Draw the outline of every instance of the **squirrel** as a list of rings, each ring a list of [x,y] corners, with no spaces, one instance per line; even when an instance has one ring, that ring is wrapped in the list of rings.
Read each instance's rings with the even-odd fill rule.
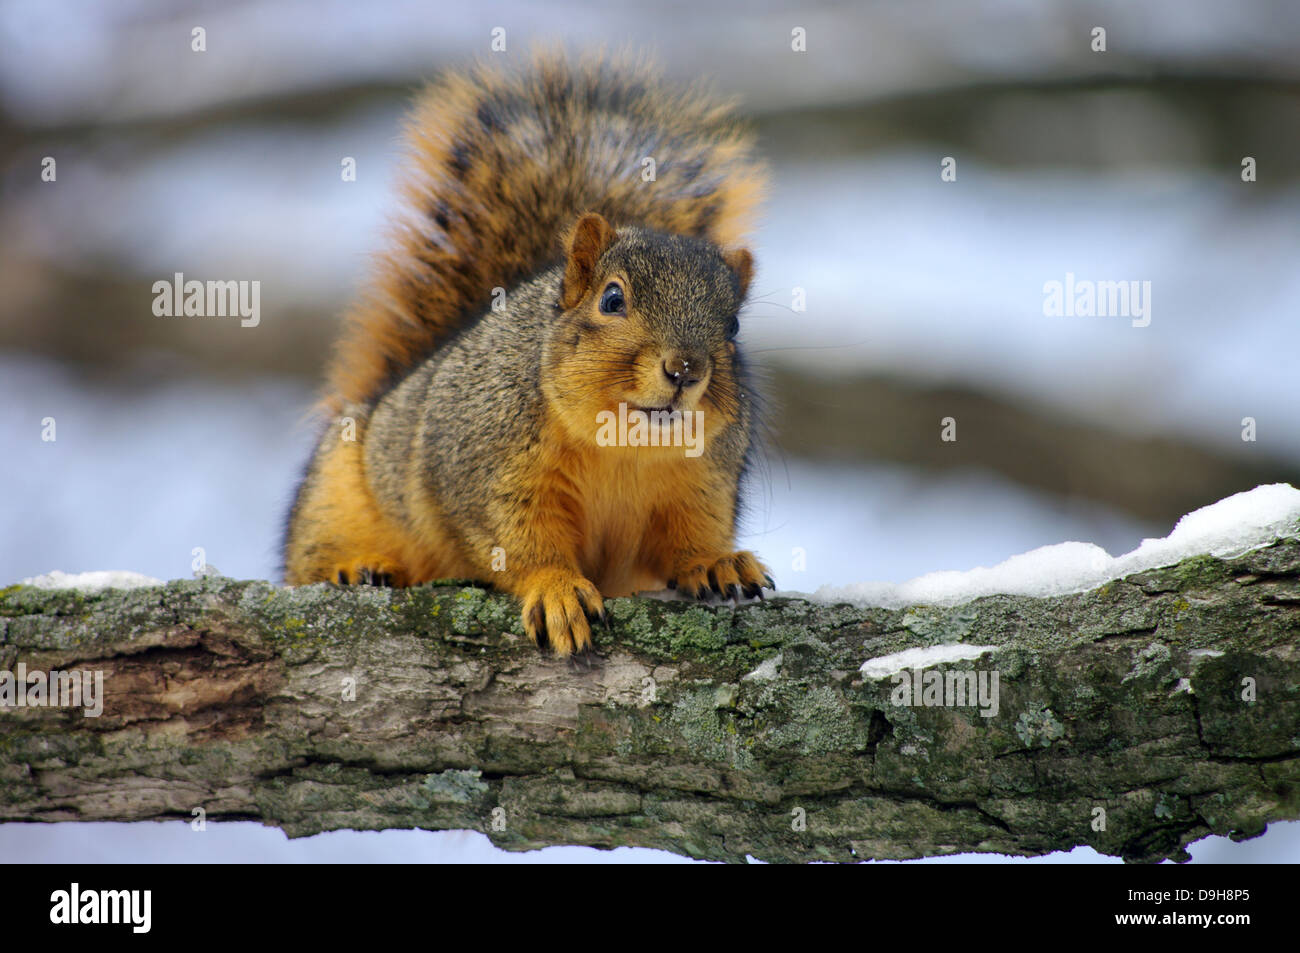
[[[734,549],[742,479],[758,446],[760,400],[735,339],[755,263],[742,241],[767,183],[751,134],[735,122],[730,106],[696,90],[669,86],[645,64],[622,65],[600,58],[575,64],[548,50],[516,70],[479,65],[436,79],[417,100],[405,133],[414,160],[404,186],[408,212],[369,286],[348,314],[330,369],[324,411],[332,420],[317,444],[288,515],[284,549],[285,582],[408,586],[446,577],[486,582],[521,599],[523,629],[539,647],[563,656],[592,650],[592,622],[605,621],[603,597],[670,588],[691,598],[760,598],[773,579],[753,553]],[[677,438],[694,430],[695,453]]]

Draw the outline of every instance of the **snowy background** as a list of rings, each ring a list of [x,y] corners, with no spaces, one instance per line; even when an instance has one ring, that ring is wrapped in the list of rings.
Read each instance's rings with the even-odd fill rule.
[[[165,579],[188,575],[194,546],[228,576],[276,578],[281,519],[314,434],[309,409],[337,318],[382,240],[400,148],[396,127],[413,87],[437,70],[486,54],[490,28],[504,25],[512,53],[562,30],[573,47],[644,45],[677,77],[705,75],[744,100],[776,173],[766,218],[752,245],[760,268],[741,340],[773,372],[783,431],[752,486],[742,543],[760,552],[785,589],[901,582],[930,572],[990,566],[1040,546],[1079,540],[1118,556],[1170,531],[1179,515],[1260,483],[1300,483],[1300,125],[1300,8],[1282,3],[1119,2],[749,3],[731,9],[693,4],[358,3],[16,2],[0,5],[0,585],[51,570],[131,569]],[[200,836],[183,824],[0,826],[0,858],[676,861],[656,852],[559,849],[519,859],[468,833],[331,834],[296,842],[254,825],[214,823]],[[261,280],[262,325],[153,317],[151,284],[180,270],[193,277]],[[1152,281],[1152,321],[1044,317],[1042,285],[1070,272],[1082,278]],[[1241,846],[1215,837],[1192,849],[1197,861],[1300,859],[1300,823]],[[976,406],[988,430],[1036,436],[981,455]],[[939,418],[950,412],[959,419],[958,444],[939,448]],[[58,157],[58,182],[39,182],[40,159]],[[808,53],[789,52],[791,27],[808,30]],[[1259,182],[1240,181],[1243,155],[1259,159]],[[939,181],[941,157],[958,157],[958,181]],[[1109,51],[1091,52],[1089,30],[1106,25]],[[357,182],[340,181],[340,157],[357,158]],[[193,26],[207,29],[207,53],[189,50]],[[42,418],[57,419],[57,442],[40,441]],[[815,384],[841,395],[800,405]],[[1258,441],[1240,440],[1245,416],[1257,419]],[[807,311],[791,311],[793,288],[806,290]],[[923,406],[924,433],[905,411]]]

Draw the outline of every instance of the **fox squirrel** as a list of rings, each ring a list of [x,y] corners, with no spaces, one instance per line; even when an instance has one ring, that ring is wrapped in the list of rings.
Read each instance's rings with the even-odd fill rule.
[[[596,60],[572,66],[556,53],[542,53],[520,72],[481,66],[437,80],[418,99],[406,135],[416,160],[405,189],[410,211],[368,292],[352,310],[333,359],[325,410],[333,420],[320,439],[289,513],[284,553],[286,581],[406,586],[440,578],[469,578],[493,584],[521,598],[524,629],[537,644],[564,656],[591,648],[591,622],[604,619],[603,597],[668,586],[691,597],[760,595],[772,579],[752,553],[733,549],[741,477],[756,446],[758,401],[734,337],[753,270],[751,253],[739,245],[767,181],[750,135],[736,127],[727,107],[693,91],[667,88],[650,69]],[[675,440],[696,421],[699,447],[693,456]]]

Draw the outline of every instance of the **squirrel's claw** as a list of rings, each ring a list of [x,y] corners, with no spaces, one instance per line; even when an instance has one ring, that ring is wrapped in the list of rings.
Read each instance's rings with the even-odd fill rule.
[[[377,558],[366,558],[336,568],[334,574],[334,583],[341,586],[354,585],[363,585],[390,588],[405,585],[405,576],[401,568]]]
[[[606,622],[606,616],[601,595],[592,583],[577,573],[560,570],[542,570],[529,576],[519,589],[523,602],[522,620],[525,631],[543,652],[549,649],[561,658],[588,651],[592,648],[591,624],[597,621]]]
[[[569,656],[567,663],[570,670],[582,673],[589,672],[595,667],[597,657],[591,648],[585,648]]]
[[[765,568],[749,551],[739,551],[713,560],[688,566],[669,579],[668,584],[683,594],[703,601],[715,594],[724,599],[761,598],[764,584],[769,588],[775,588]]]

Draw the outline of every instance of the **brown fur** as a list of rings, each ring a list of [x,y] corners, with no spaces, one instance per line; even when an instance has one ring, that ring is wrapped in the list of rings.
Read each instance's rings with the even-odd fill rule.
[[[665,89],[646,71],[593,62],[573,69],[545,54],[520,76],[483,68],[441,80],[420,100],[410,129],[418,169],[407,191],[415,216],[382,264],[376,290],[358,307],[340,345],[332,375],[331,407],[357,424],[354,442],[333,425],[322,437],[291,514],[286,549],[286,581],[382,582],[405,586],[447,576],[485,580],[520,596],[525,631],[563,655],[591,646],[591,619],[603,616],[602,597],[673,585],[690,595],[757,595],[771,580],[751,553],[733,551],[740,477],[754,444],[756,402],[733,332],[752,277],[754,259],[739,241],[765,180],[749,141],[707,97]],[[680,446],[602,446],[596,422],[620,405],[704,413],[701,453],[687,457]],[[657,158],[656,181],[641,180],[642,154]],[[613,287],[624,307],[606,313],[601,296]],[[488,307],[495,287],[506,289],[503,309]]]
[[[705,238],[725,247],[739,243],[749,231],[767,181],[766,169],[754,156],[752,137],[732,120],[729,106],[695,89],[675,89],[662,83],[647,65],[591,59],[573,67],[558,53],[542,52],[521,72],[483,65],[465,72],[451,72],[429,86],[417,100],[405,130],[412,164],[404,185],[406,214],[370,288],[350,314],[330,371],[331,395],[341,401],[371,402],[403,371],[416,365],[489,300],[493,287],[509,288],[560,254],[557,238],[579,212],[596,211],[616,226],[626,223]],[[642,181],[643,157],[656,159],[655,182]]]

